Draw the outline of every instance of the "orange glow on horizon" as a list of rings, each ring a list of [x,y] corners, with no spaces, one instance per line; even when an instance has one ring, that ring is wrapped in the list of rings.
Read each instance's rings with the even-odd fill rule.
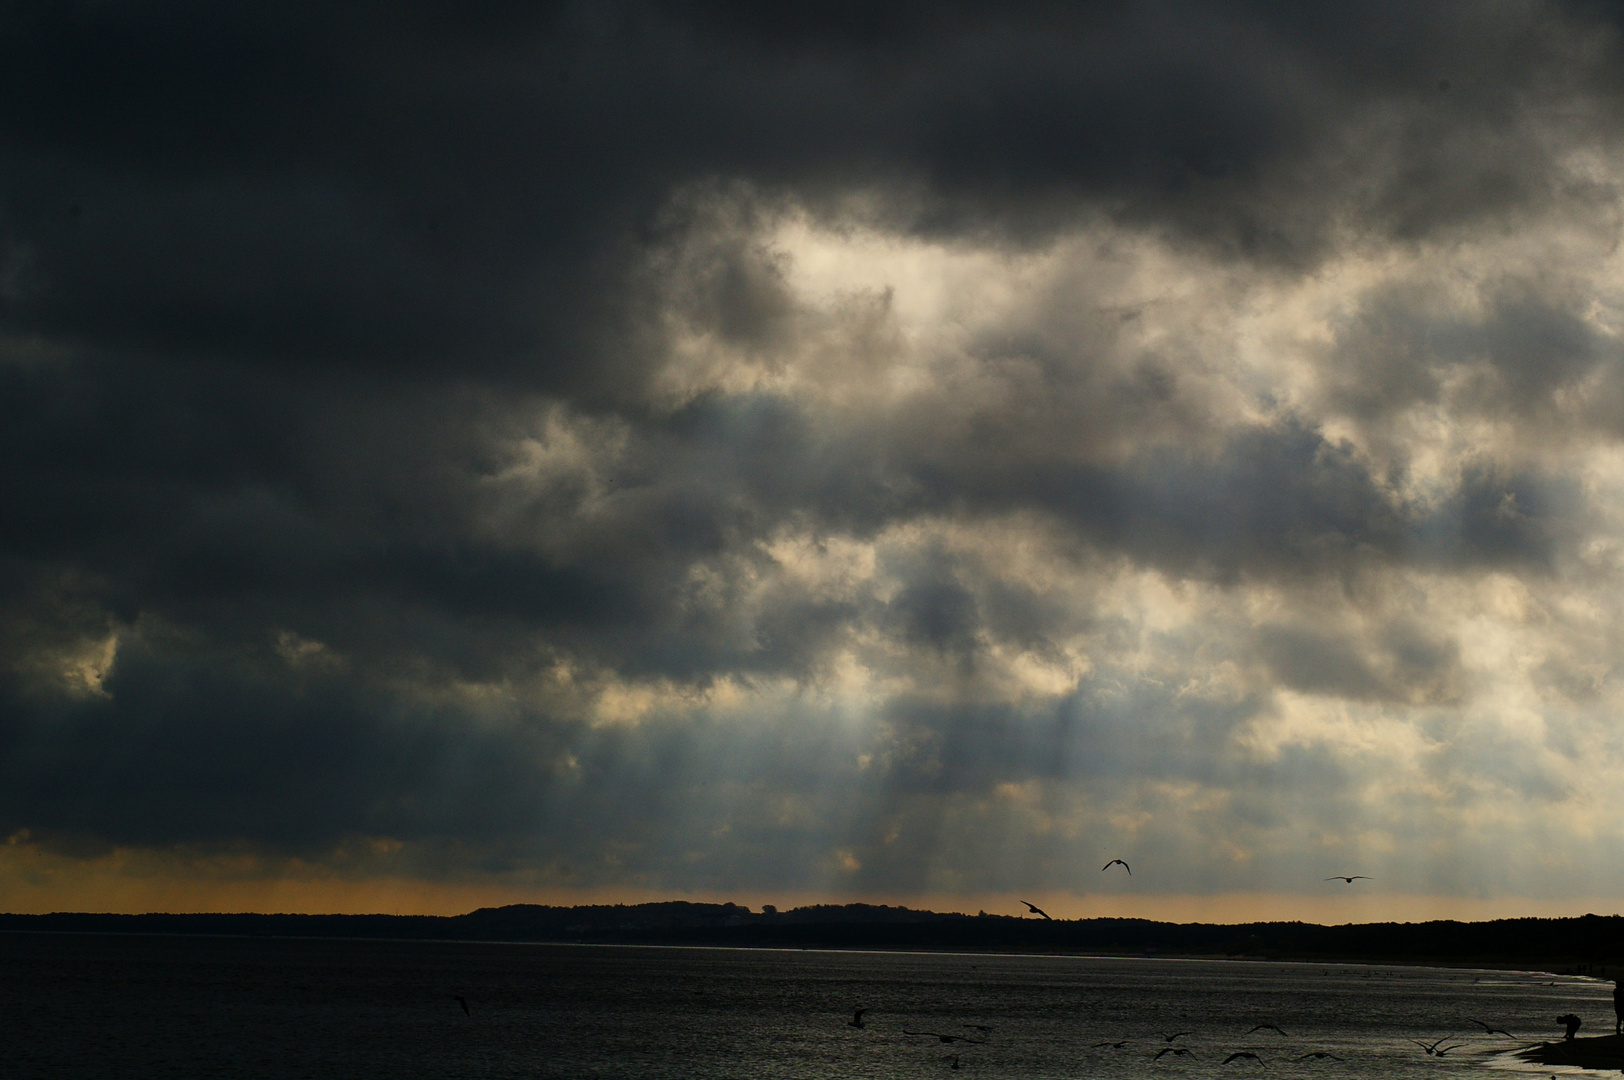
[[[457,915],[480,908],[522,903],[559,905],[630,904],[666,900],[739,903],[759,911],[765,903],[783,910],[816,904],[871,903],[947,912],[1027,915],[1021,900],[1031,900],[1057,919],[1108,917],[1177,922],[1231,923],[1293,920],[1329,924],[1446,919],[1469,921],[1519,917],[1564,917],[1617,912],[1617,899],[1500,897],[1487,899],[1397,894],[1337,883],[1322,893],[1131,894],[1075,894],[1034,890],[1019,893],[883,895],[743,888],[710,892],[686,892],[642,886],[571,888],[511,881],[439,881],[401,876],[344,876],[313,866],[280,875],[234,875],[213,864],[188,864],[125,851],[85,860],[45,852],[31,845],[0,845],[0,911],[22,914],[73,911],[124,913],[271,912],[305,914],[394,914]]]

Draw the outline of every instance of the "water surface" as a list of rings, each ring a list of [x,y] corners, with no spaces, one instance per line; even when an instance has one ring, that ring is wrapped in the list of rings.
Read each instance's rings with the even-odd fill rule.
[[[1559,1037],[1555,1016],[1573,1010],[1585,1019],[1584,1035],[1612,1031],[1611,983],[1542,974],[1403,967],[1181,960],[362,941],[0,934],[0,1078],[148,1077],[378,1078],[913,1077],[958,1074],[1028,1078],[1196,1076],[1491,1077],[1518,1043],[1473,1032],[1472,1016],[1530,1040]],[[1452,1032],[1460,1046],[1439,1058],[1416,1046]],[[934,1032],[985,1041],[948,1044],[904,1031]],[[862,1030],[847,1024],[856,1006],[870,1008]],[[1168,1045],[1189,1049],[1189,1055],[1151,1056]],[[1222,1060],[1244,1050],[1265,1063]],[[1286,1032],[1248,1030],[1266,1022]],[[1303,1057],[1319,1051],[1344,1060]]]

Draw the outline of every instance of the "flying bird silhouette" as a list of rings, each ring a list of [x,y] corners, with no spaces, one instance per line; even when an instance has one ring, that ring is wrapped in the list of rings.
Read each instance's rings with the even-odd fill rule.
[[[1124,1047],[1128,1044],[1128,1040],[1123,1040],[1118,1042],[1104,1041],[1093,1044],[1091,1048],[1109,1048],[1120,1049]]]
[[[1501,1034],[1508,1038],[1516,1039],[1518,1037],[1501,1028],[1496,1028],[1491,1026],[1487,1023],[1478,1019],[1467,1017],[1465,1019],[1484,1028],[1486,1034]]]
[[[1446,1035],[1429,1044],[1421,1041],[1412,1039],[1410,1040],[1423,1049],[1428,1056],[1436,1054],[1438,1046],[1454,1035]]]
[[[1028,901],[1021,900],[1020,902],[1027,906],[1030,914],[1031,913],[1040,915],[1047,920],[1053,921],[1051,916],[1040,908]]]
[[[1351,885],[1354,880],[1372,880],[1374,879],[1364,875],[1335,875],[1322,879],[1326,881],[1339,880]]]
[[[1327,1052],[1319,1051],[1321,1052],[1310,1052],[1292,1060],[1297,1061],[1302,1061],[1312,1059],[1327,1059],[1340,1062],[1346,1060]]]
[[[1168,1054],[1172,1054],[1176,1056],[1193,1056],[1189,1049],[1181,1047],[1173,1047],[1169,1046],[1160,1049],[1153,1055],[1152,1060],[1157,1060],[1164,1055]]]
[[[1262,1023],[1255,1026],[1246,1033],[1249,1034],[1257,1032],[1261,1030],[1272,1030],[1283,1037],[1290,1037],[1281,1029],[1271,1023]]]
[[[969,1044],[979,1044],[985,1041],[973,1039],[969,1037],[952,1034],[946,1034],[924,1031],[912,1031],[904,1030],[902,1034],[912,1036],[923,1036],[934,1037],[944,1044],[950,1044],[956,1042],[961,1042]]]
[[[1102,867],[1102,872],[1109,869],[1110,865],[1122,865],[1131,877],[1131,869],[1127,863],[1121,859],[1113,859]]]
[[[855,1008],[852,1019],[847,1022],[849,1026],[856,1028],[862,1028],[866,1025],[863,1019],[864,1012],[870,1011],[870,1007]]]
[[[471,1015],[470,1007],[465,997],[458,995],[448,995],[454,1000],[458,1001],[466,1015]]]
[[[1226,1065],[1237,1060],[1251,1060],[1256,1061],[1261,1065],[1267,1065],[1257,1054],[1246,1051],[1239,1051],[1230,1054],[1221,1064]]]
[[[1170,1034],[1162,1032],[1157,1032],[1165,1041],[1170,1043],[1180,1037],[1193,1033],[1189,1031],[1181,1031]]]

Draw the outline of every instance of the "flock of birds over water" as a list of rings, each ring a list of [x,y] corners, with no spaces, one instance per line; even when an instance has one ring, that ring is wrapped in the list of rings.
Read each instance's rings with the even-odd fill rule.
[[[990,1028],[984,1025],[966,1024],[962,1026],[978,1031],[978,1035],[902,1030],[903,1037],[934,1038],[944,1045],[983,1045],[989,1041]],[[1149,1056],[1150,1060],[1159,1061],[1165,1057],[1195,1057],[1197,1052],[1186,1046],[1176,1044],[1178,1040],[1194,1033],[1188,1030],[1169,1033],[1158,1032],[1165,1045],[1156,1048]],[[1442,1058],[1467,1045],[1468,1041],[1450,1042],[1462,1036],[1452,1033],[1429,1042],[1411,1039],[1427,1056]],[[1220,1066],[1256,1064],[1265,1068],[1270,1062],[1252,1050],[1233,1050],[1220,1060]],[[1276,1059],[1297,1063],[1310,1061],[1339,1062],[1346,1060],[1325,1050],[1310,1050],[1304,1053]],[[1358,881],[1375,880],[1366,874],[1338,874],[1325,877],[1323,882],[1339,881],[1349,886]],[[1516,1039],[1511,1033],[1480,1020],[1465,1018],[1468,1022],[1484,1027],[1484,1034]],[[1130,1039],[1114,1041],[1108,1040],[1092,1044],[1092,1049],[1125,1050],[1133,1044]],[[1283,1040],[1291,1037],[1273,1023],[1260,1023],[1245,1033],[1272,1032]],[[863,1017],[872,1010],[866,1006],[855,1009],[848,1026],[861,1029],[869,1026]],[[1101,868],[1101,873],[1119,865],[1131,877],[1131,867],[1125,860],[1114,857]],[[1020,900],[1030,913],[1052,921],[1052,916],[1031,901]],[[953,1069],[961,1068],[961,1053],[955,1052],[942,1059]]]
[[[1290,1046],[1292,1036],[1273,1022],[1260,1022],[1246,1031],[1246,1036],[1268,1033],[1270,1038],[1281,1040],[1271,1059],[1251,1049],[1232,1050],[1219,1060],[1216,1056],[1224,1050],[1198,1052],[1178,1041],[1195,1034],[1194,1030],[1160,1031],[1153,1033],[1161,1042],[1146,1036],[1153,1050],[1146,1056],[1152,1061],[1173,1058],[1199,1059],[1206,1052],[1222,1066],[1246,1066],[1268,1067],[1271,1063],[1342,1062],[1346,1059],[1328,1051]],[[993,1025],[963,1022],[960,1027],[969,1033],[900,1029],[900,1036],[912,1039],[935,1040],[938,1047],[947,1046],[951,1051],[941,1060],[954,1070],[962,1068],[961,1047],[983,1046],[992,1042]],[[1538,1040],[1526,1042],[1504,1028],[1473,1017],[1463,1017],[1464,1021],[1482,1028],[1482,1033],[1472,1032],[1468,1037],[1453,1031],[1429,1042],[1419,1039],[1409,1039],[1429,1057],[1444,1058],[1452,1052],[1468,1046],[1475,1037],[1496,1036],[1533,1046]],[[1143,1047],[1130,1038],[1094,1042],[1090,1048],[1095,1050],[1141,1052]],[[868,1029],[873,1023],[866,1017],[876,1009],[865,1006],[855,1008],[847,1026],[857,1029]],[[466,996],[453,994],[449,998],[457,1002],[464,1014],[472,1015]],[[1558,1017],[1559,1023],[1571,1017]]]
[[[1264,1022],[1255,1025],[1243,1034],[1273,1033],[1270,1037],[1282,1040],[1272,1059],[1250,1049],[1231,1050],[1217,1062],[1222,1066],[1246,1066],[1268,1067],[1271,1063],[1342,1062],[1347,1059],[1325,1050],[1293,1051],[1304,1048],[1290,1046],[1291,1036],[1274,1023]],[[992,1026],[965,1022],[961,1027],[974,1030],[975,1035],[903,1029],[899,1032],[903,1037],[936,1039],[939,1044],[952,1047],[985,1045],[991,1041]],[[1197,1051],[1178,1042],[1196,1033],[1190,1029],[1170,1032],[1156,1032],[1163,1045],[1157,1046],[1154,1039],[1148,1039],[1154,1049],[1147,1056],[1153,1062],[1167,1057],[1198,1059]],[[1474,1033],[1469,1037],[1451,1032],[1430,1042],[1411,1039],[1427,1056],[1441,1058],[1470,1044],[1471,1038],[1481,1037]],[[1095,1041],[1090,1048],[1097,1050],[1139,1052],[1144,1048],[1130,1039]],[[1464,1021],[1483,1027],[1483,1035],[1498,1036],[1517,1041],[1523,1041],[1505,1029],[1467,1016]],[[846,1025],[860,1030],[872,1025],[865,1017],[874,1010],[869,1007],[858,1007]],[[952,1069],[961,1069],[961,1053],[954,1051],[942,1059]],[[1211,1052],[1213,1061],[1221,1050]]]
[[[1356,874],[1354,875],[1333,875],[1322,880],[1327,881],[1341,881],[1348,885],[1359,880],[1374,880],[1370,876]],[[1112,866],[1121,865],[1128,876],[1132,876],[1131,868],[1127,862],[1119,858],[1114,858],[1101,868],[1101,872],[1109,871]],[[1028,909],[1029,913],[1038,915],[1045,919],[1052,921],[1052,917],[1045,911],[1029,901],[1020,900]]]
[[[947,1046],[951,1052],[941,1059],[952,1069],[961,1069],[961,1047],[985,1045],[992,1041],[993,1027],[984,1024],[964,1023],[960,1027],[974,1034],[902,1029],[899,1035],[912,1039],[935,1039],[938,1047]],[[1293,1037],[1274,1023],[1262,1022],[1253,1026],[1244,1035],[1270,1034],[1283,1041],[1272,1059],[1277,1062],[1341,1062],[1345,1059],[1325,1050],[1309,1050],[1295,1055],[1288,1041]],[[1197,1051],[1179,1042],[1194,1031],[1155,1032],[1163,1044],[1158,1046],[1152,1039],[1149,1060],[1160,1061],[1165,1058],[1198,1058]],[[1410,1040],[1428,1056],[1441,1058],[1468,1045],[1469,1041],[1457,1033],[1450,1033],[1429,1042],[1418,1039]],[[1243,1065],[1269,1066],[1270,1060],[1254,1050],[1240,1049],[1231,1051],[1219,1061],[1220,1066]],[[1090,1049],[1133,1052],[1140,1049],[1131,1038],[1094,1042]],[[1517,1040],[1517,1036],[1504,1029],[1468,1016],[1465,1021],[1483,1027],[1483,1034]],[[869,1028],[872,1022],[864,1018],[875,1009],[865,1006],[855,1008],[847,1026],[858,1029]],[[1355,874],[1327,876],[1324,881],[1340,881],[1348,885],[1361,880],[1374,880],[1368,876]],[[1102,873],[1118,865],[1131,877],[1131,868],[1125,860],[1115,857],[1101,868]],[[1052,916],[1030,901],[1021,900],[1030,913],[1052,921]],[[461,995],[450,995],[467,1015],[471,1013],[467,999]],[[1212,1052],[1214,1059],[1222,1050]]]

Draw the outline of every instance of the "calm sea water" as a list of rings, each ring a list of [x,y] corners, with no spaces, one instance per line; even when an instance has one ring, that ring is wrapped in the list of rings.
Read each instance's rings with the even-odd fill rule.
[[[1611,984],[1537,974],[1417,968],[1163,960],[466,944],[0,934],[0,1078],[321,1078],[720,1077],[924,1077],[963,1074],[1028,1078],[1260,1076],[1383,1078],[1495,1075],[1513,1042],[1470,1032],[1472,1016],[1531,1039],[1557,1037],[1556,1015],[1573,1010],[1585,1019],[1584,1035],[1612,1030]],[[1465,1045],[1438,1059],[1414,1045],[1453,1031]],[[1176,1031],[1187,1056],[1150,1057]],[[980,1044],[949,1043],[905,1030],[984,1038]],[[871,1009],[861,1030],[847,1024],[857,1005]],[[1266,1061],[1220,1062],[1243,1049]],[[1319,1050],[1344,1059],[1296,1059]],[[1264,1022],[1287,1033],[1247,1030]]]

